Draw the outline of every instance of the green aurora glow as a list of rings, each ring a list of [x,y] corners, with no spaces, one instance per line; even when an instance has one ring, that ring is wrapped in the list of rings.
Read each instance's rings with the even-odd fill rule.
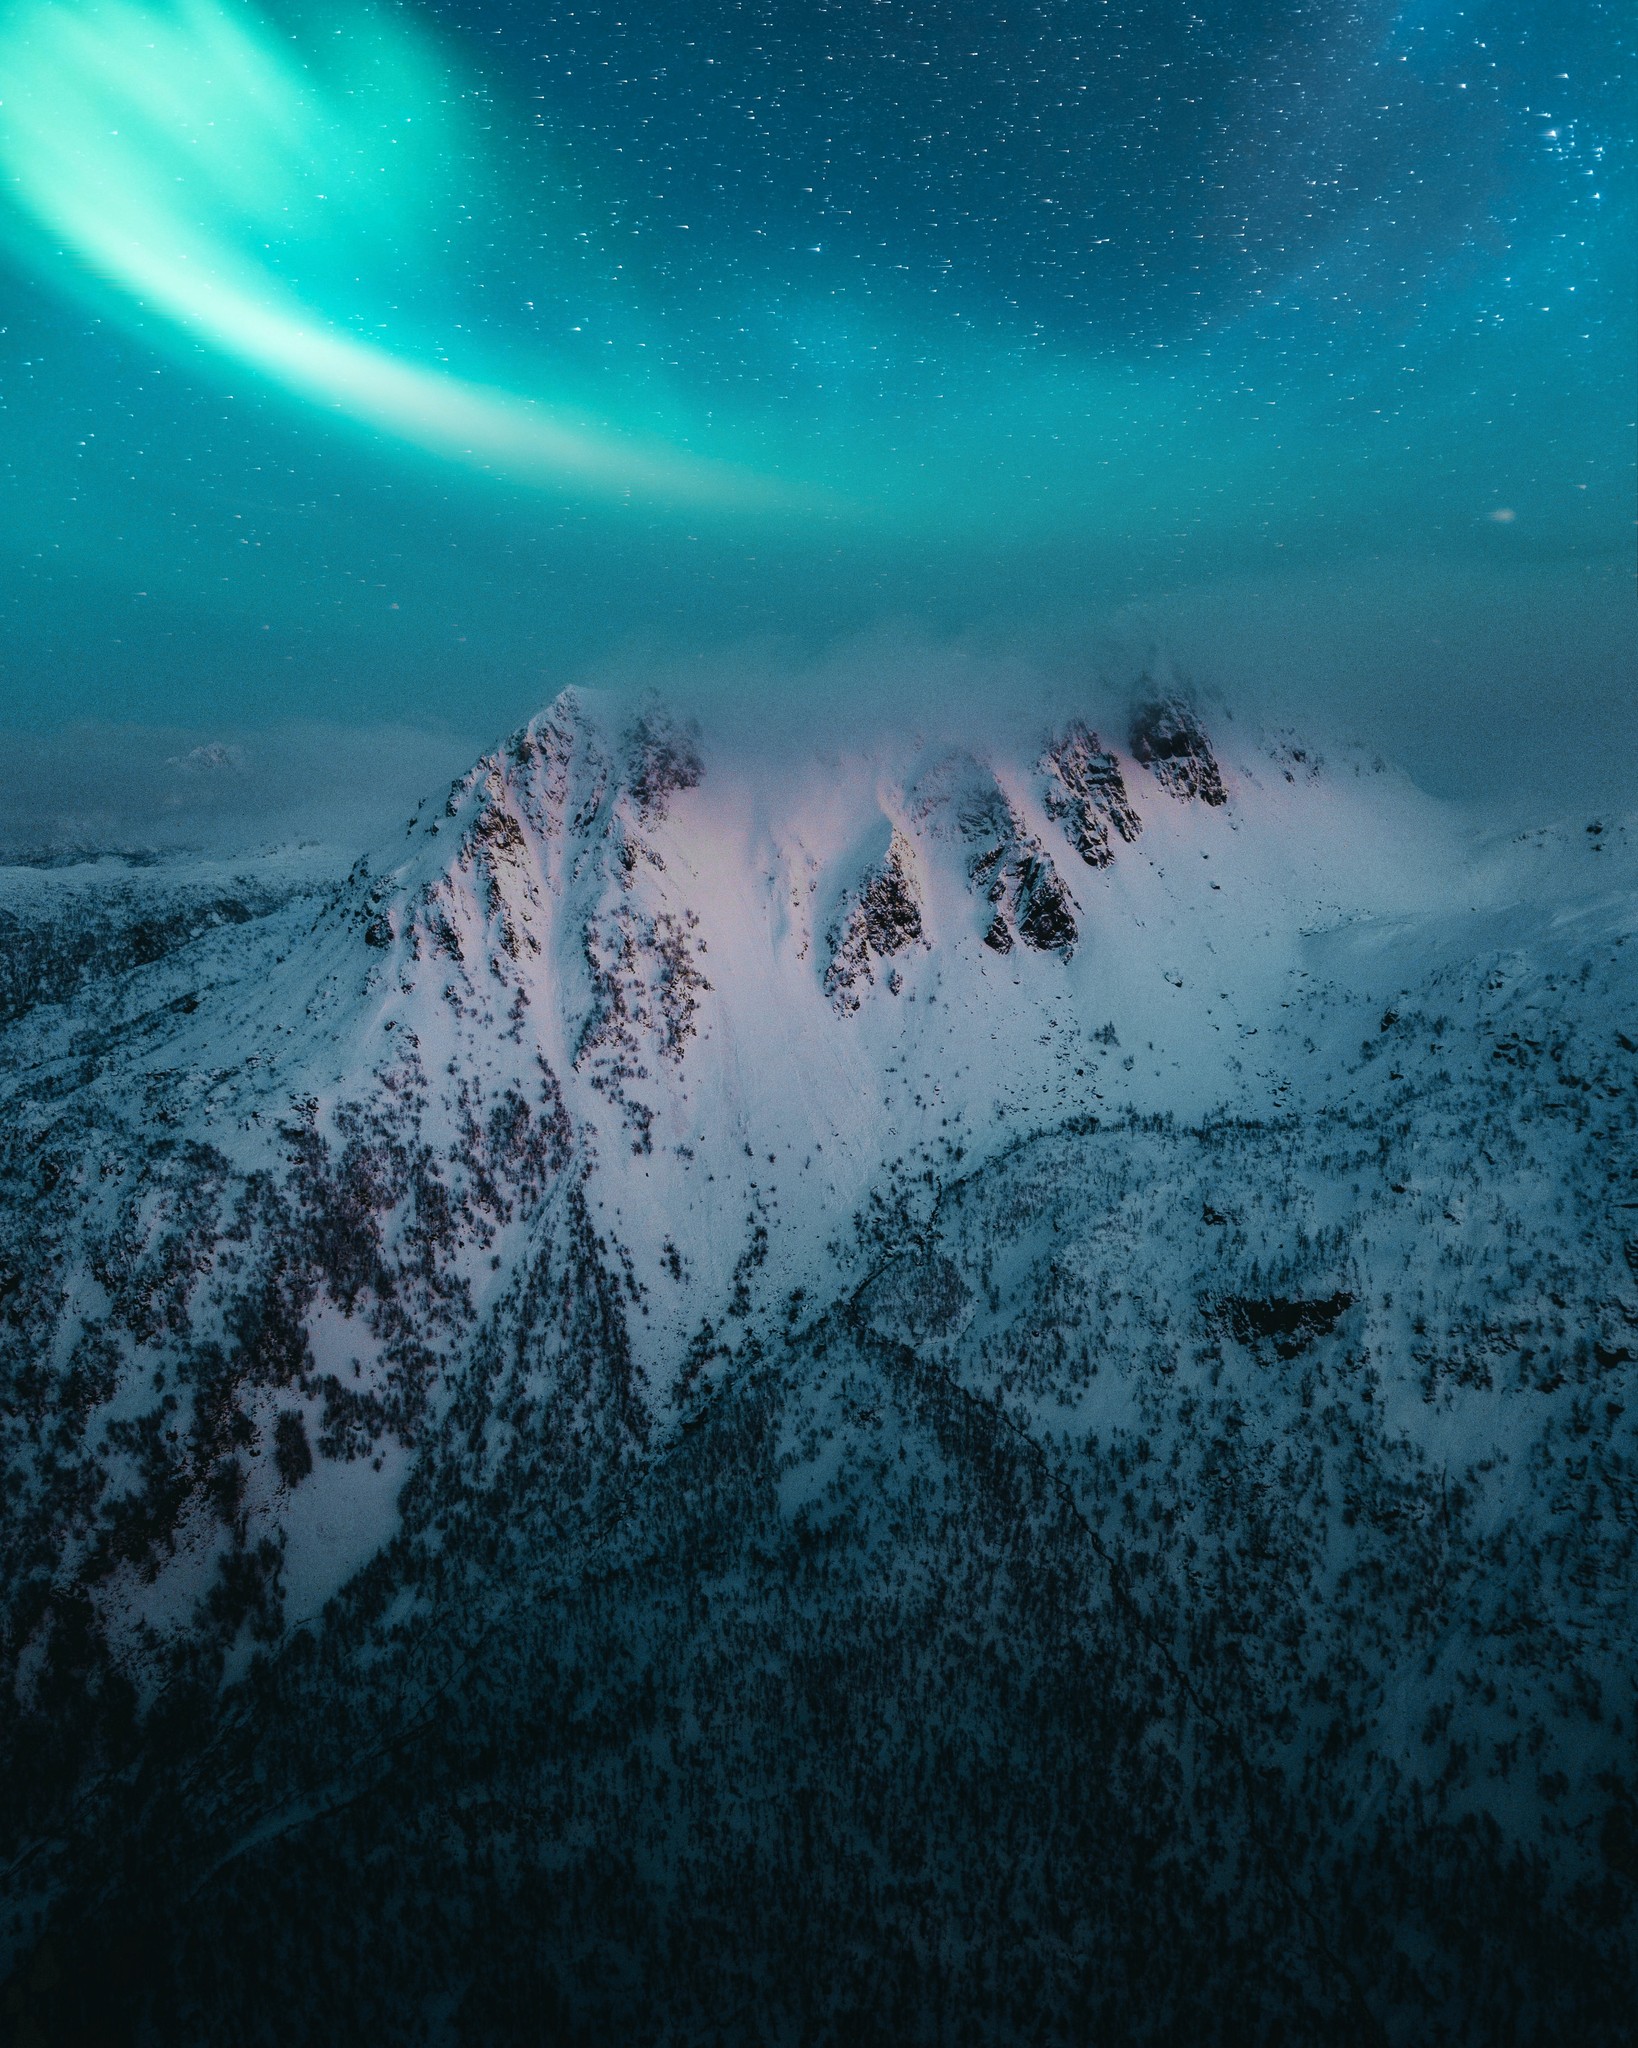
[[[196,339],[295,396],[434,455],[516,478],[692,502],[762,503],[771,493],[704,462],[597,427],[563,406],[479,383],[359,336],[321,302],[326,271],[332,284],[423,215],[450,137],[439,134],[437,74],[412,38],[383,29],[365,37],[371,62],[361,82],[314,81],[288,41],[250,13],[205,0],[180,0],[175,6],[47,4],[18,11],[0,55],[7,101],[0,156],[16,197],[38,228],[97,281],[173,324],[178,336]],[[318,243],[320,303],[310,303],[274,266],[285,250]],[[375,159],[391,156],[420,120],[409,176]]]
[[[173,706],[208,715],[214,684],[175,673],[266,662],[241,636],[265,630],[294,674],[238,685],[237,708],[306,707],[376,660],[363,590],[390,590],[418,624],[389,660],[428,673],[396,701],[426,702],[481,615],[492,663],[581,658],[635,630],[701,646],[747,630],[826,635],[890,615],[957,632],[974,623],[1077,615],[1241,578],[1379,575],[1395,556],[1460,577],[1558,577],[1568,608],[1630,548],[1627,375],[1633,213],[1616,92],[1556,128],[1494,91],[1486,129],[1436,44],[1455,32],[1440,8],[1385,7],[1336,67],[1353,82],[1235,199],[1240,226],[1206,217],[1170,239],[1199,245],[1178,289],[1189,317],[1149,315],[1145,255],[1086,292],[1079,326],[994,285],[976,260],[909,260],[911,217],[889,193],[851,245],[804,237],[800,148],[789,145],[788,192],[765,215],[657,204],[607,135],[570,134],[579,85],[537,115],[511,68],[412,8],[260,12],[231,0],[16,0],[0,24],[0,164],[23,316],[7,346],[33,351],[10,378],[14,484],[4,528],[14,627],[4,689],[16,719],[126,702],[88,628],[98,589],[166,603]],[[1320,217],[1308,168],[1374,97],[1420,70],[1423,131],[1368,215]],[[1144,176],[1093,123],[1079,140],[1116,228]],[[1590,68],[1609,57],[1601,8],[1564,36]],[[116,667],[151,674],[161,654],[118,635]],[[258,513],[257,563],[227,552],[246,507]],[[139,366],[164,354],[174,378],[164,394]],[[449,554],[477,548],[492,566],[477,580]],[[636,13],[661,39],[677,33],[660,5]],[[57,422],[83,423],[72,455]]]

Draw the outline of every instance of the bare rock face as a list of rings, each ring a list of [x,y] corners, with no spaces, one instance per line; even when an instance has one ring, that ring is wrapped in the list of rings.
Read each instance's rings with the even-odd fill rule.
[[[1221,773],[1205,733],[1191,707],[1175,695],[1143,706],[1134,717],[1131,740],[1134,757],[1146,765],[1169,793],[1180,800],[1196,798],[1210,806],[1223,806],[1228,800]]]
[[[824,976],[825,993],[838,1014],[851,1014],[859,1009],[864,991],[875,981],[872,961],[883,961],[925,941],[921,904],[906,840],[894,829],[885,860],[866,875],[855,892],[846,899],[828,937],[831,957]],[[899,983],[895,972],[889,971],[888,986],[896,994]]]
[[[1020,937],[1034,950],[1056,952],[1067,958],[1079,936],[1068,891],[1044,851],[1031,849],[1023,851],[1016,861],[1014,902],[1019,921]]]
[[[1098,735],[1079,720],[1073,720],[1049,743],[1039,765],[1045,779],[1044,805],[1049,815],[1062,823],[1069,838],[1089,867],[1106,868],[1115,857],[1110,833],[1129,843],[1137,840],[1142,824],[1129,798],[1117,757],[1103,747]]]
[[[704,771],[698,748],[698,730],[691,724],[679,723],[659,707],[649,706],[637,720],[628,737],[629,763],[625,782],[644,823],[665,818],[673,794],[699,785]]]
[[[998,783],[989,777],[969,789],[956,812],[961,835],[976,848],[968,862],[968,879],[996,909],[983,942],[997,952],[1010,952],[1014,933],[1033,950],[1069,956],[1079,935],[1071,897],[1045,849],[1031,836]]]
[[[657,884],[667,865],[655,842],[680,793],[698,786],[704,774],[695,727],[650,704],[622,732],[576,691],[568,690],[452,787],[441,817],[425,829],[455,839],[447,860],[429,852],[427,879],[408,883],[401,917],[384,906],[365,938],[385,951],[402,928],[411,961],[437,960],[445,967],[443,998],[457,1015],[482,1018],[499,995],[510,1041],[521,1044],[530,1006],[556,989],[572,988],[568,1066],[620,1113],[634,1154],[650,1152],[653,1109],[636,1090],[681,1060],[711,986],[703,969],[698,915],[675,890]]]

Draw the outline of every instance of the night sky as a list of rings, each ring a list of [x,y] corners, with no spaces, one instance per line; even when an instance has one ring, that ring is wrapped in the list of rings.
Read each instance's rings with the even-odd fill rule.
[[[1634,13],[1614,0],[1382,5],[1067,0],[1011,7],[897,0],[607,0],[601,5],[241,6],[234,0],[14,1],[0,13],[0,727],[43,732],[74,722],[244,732],[306,720],[420,723],[487,738],[577,674],[759,669],[770,692],[860,634],[1028,650],[1061,669],[1116,641],[1209,668],[1399,720],[1412,755],[1479,727],[1487,775],[1505,775],[1495,721],[1538,716],[1578,748],[1629,732],[1633,678]]]

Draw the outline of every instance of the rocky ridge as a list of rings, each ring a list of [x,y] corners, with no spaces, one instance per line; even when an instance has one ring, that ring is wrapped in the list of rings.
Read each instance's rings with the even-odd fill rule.
[[[1215,731],[1177,704],[1139,711],[1132,781],[1083,720],[1022,752],[892,751],[768,777],[667,716],[565,695],[342,881],[194,937],[0,1033],[0,1427],[6,1705],[0,1729],[10,2010],[44,2039],[139,2022],[151,2040],[799,2039],[1614,2040],[1630,2003],[1638,1858],[1633,1525],[1638,862],[1618,822],[1479,848],[1370,761]]]
[[[1090,868],[1109,866],[1116,856],[1110,832],[1130,845],[1141,831],[1141,821],[1130,801],[1117,756],[1103,748],[1098,736],[1080,720],[1072,720],[1045,750],[1039,765],[1046,779],[1045,804],[1048,814],[1063,823],[1073,845]]]
[[[1212,748],[1195,712],[1186,700],[1172,695],[1141,705],[1134,715],[1132,730],[1133,757],[1149,768],[1161,786],[1180,799],[1195,799],[1215,807],[1227,803],[1227,794]]]
[[[844,897],[838,916],[825,937],[829,958],[824,974],[824,987],[834,1007],[843,1014],[858,1010],[862,996],[859,983],[872,984],[876,978],[873,963],[890,962],[894,956],[924,941],[922,910],[908,842],[896,827],[891,831],[887,853]],[[883,978],[890,992],[896,994],[903,982],[898,970],[888,965]]]

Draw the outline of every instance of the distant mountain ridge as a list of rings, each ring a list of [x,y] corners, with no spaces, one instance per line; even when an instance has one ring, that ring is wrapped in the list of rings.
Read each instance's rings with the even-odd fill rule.
[[[1634,1984],[1638,1267],[1638,868],[1620,819],[1484,843],[1374,760],[1212,720],[1176,693],[1141,700],[1123,734],[1072,717],[1024,742],[892,737],[775,761],[668,713],[567,691],[342,878],[300,861],[156,876],[149,901],[93,870],[14,885],[0,992],[0,1381],[4,1934],[20,2026],[142,2040],[1426,2040],[1613,2038]]]

